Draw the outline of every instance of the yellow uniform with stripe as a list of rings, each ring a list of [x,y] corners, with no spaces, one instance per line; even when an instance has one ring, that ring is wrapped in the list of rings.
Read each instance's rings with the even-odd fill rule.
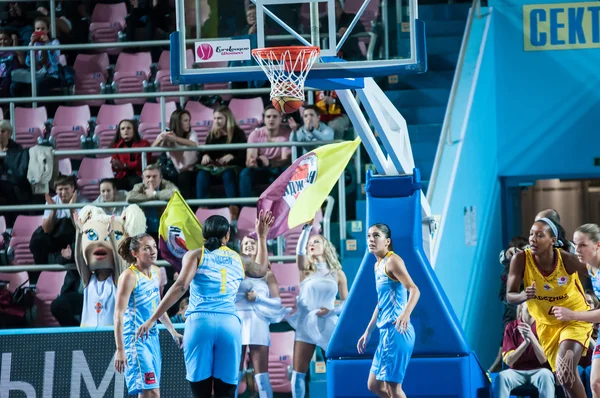
[[[552,313],[552,308],[558,306],[567,308],[574,311],[586,311],[590,309],[585,299],[585,294],[577,272],[570,275],[566,271],[560,251],[555,248],[555,265],[553,271],[545,276],[540,270],[531,251],[528,248],[525,252],[526,257],[524,275],[525,286],[531,286],[535,281],[536,285],[536,297],[526,302],[531,316],[535,319],[539,341],[553,370],[555,370],[559,346],[562,341],[571,340],[580,343],[584,348],[584,356],[587,351],[592,330],[592,324],[578,321],[560,321]]]

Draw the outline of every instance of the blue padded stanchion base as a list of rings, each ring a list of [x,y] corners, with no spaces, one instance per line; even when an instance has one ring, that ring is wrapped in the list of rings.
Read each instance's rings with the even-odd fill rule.
[[[420,299],[411,316],[411,321],[415,327],[416,341],[413,356],[466,356],[472,351],[467,342],[460,323],[440,283],[423,250],[422,237],[421,186],[419,169],[415,169],[413,175],[395,176],[375,176],[369,171],[366,182],[367,204],[367,216],[365,232],[370,225],[377,223],[386,223],[391,229],[394,252],[403,259],[412,278],[420,289],[421,294]],[[357,341],[364,332],[377,304],[374,271],[375,257],[366,250],[362,263],[356,275],[343,311],[340,317],[327,349],[327,359],[359,357],[356,347]],[[377,346],[379,338],[378,332],[374,332],[363,357],[372,358]]]
[[[468,356],[441,358],[411,358],[402,387],[408,398],[486,398],[490,397],[489,381],[481,369],[476,357],[472,354]],[[339,397],[358,398],[375,396],[367,389],[367,382],[372,361],[368,359],[342,359],[327,361],[327,394],[328,398]]]

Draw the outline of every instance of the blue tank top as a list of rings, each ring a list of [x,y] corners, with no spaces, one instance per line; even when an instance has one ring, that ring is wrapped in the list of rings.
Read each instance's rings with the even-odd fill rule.
[[[375,265],[375,271],[376,287],[378,299],[378,306],[377,327],[381,328],[394,323],[405,308],[407,300],[407,290],[402,284],[389,276],[386,271],[386,265],[389,259],[394,254],[391,250],[384,258]]]
[[[241,282],[245,277],[242,260],[239,254],[225,246],[223,246],[211,252],[205,248],[194,277],[191,283],[190,290],[189,304],[185,315],[187,317],[194,313],[203,312],[211,312],[231,314],[237,315],[235,303],[236,296]]]
[[[151,269],[151,277],[144,275],[134,264],[128,268],[136,275],[136,283],[129,299],[128,305],[124,314],[124,335],[135,334],[136,330],[147,320],[152,316],[160,300],[160,277],[158,269],[154,265]],[[156,322],[150,330],[150,334],[158,334]]]
[[[600,299],[600,272],[598,271],[594,274],[589,264],[586,264],[588,272],[593,289],[595,295]]]

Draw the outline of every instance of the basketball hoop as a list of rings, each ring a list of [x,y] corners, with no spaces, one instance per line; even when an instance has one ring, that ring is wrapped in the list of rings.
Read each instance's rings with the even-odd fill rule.
[[[257,63],[261,66],[268,78],[272,86],[270,96],[271,100],[279,98],[291,97],[299,100],[304,101],[304,83],[310,69],[319,56],[320,52],[319,47],[313,46],[288,46],[286,47],[275,47],[256,49],[252,50],[252,54]]]

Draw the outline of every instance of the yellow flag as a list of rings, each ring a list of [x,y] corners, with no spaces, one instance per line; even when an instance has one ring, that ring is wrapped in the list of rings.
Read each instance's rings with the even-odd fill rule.
[[[162,257],[172,265],[177,271],[181,269],[181,260],[187,251],[201,248],[204,242],[201,224],[180,193],[176,191],[170,200],[160,220],[159,233],[159,246]]]
[[[315,214],[321,207],[323,203],[339,179],[360,143],[360,138],[357,138],[353,141],[327,145],[319,147],[307,154],[304,162],[307,166],[306,175],[308,184],[295,196],[293,192],[289,190],[289,194],[284,196],[284,201],[287,197],[291,200],[286,200],[290,206],[290,211],[288,217],[288,227],[293,228],[306,222],[313,218]],[[310,182],[309,177],[312,173],[314,176]],[[294,180],[290,182],[294,185]]]

